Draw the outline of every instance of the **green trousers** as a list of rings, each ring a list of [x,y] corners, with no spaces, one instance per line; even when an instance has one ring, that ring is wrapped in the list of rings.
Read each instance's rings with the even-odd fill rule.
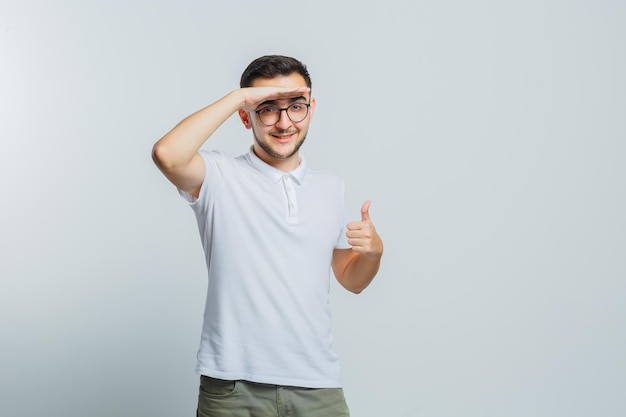
[[[328,388],[318,389],[282,386],[254,383],[246,381],[230,381],[201,376],[197,414],[197,417],[349,417],[349,411],[341,388]]]

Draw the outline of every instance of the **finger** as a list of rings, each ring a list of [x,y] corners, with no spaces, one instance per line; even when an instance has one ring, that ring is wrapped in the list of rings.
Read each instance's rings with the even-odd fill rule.
[[[306,87],[284,87],[279,90],[272,92],[268,95],[268,98],[291,98],[295,96],[293,95],[304,94],[310,92],[310,88]]]
[[[371,243],[367,240],[361,239],[351,239],[347,242],[352,246],[352,250],[358,253],[368,254],[372,253]]]
[[[361,213],[362,221],[365,222],[370,221],[369,213],[369,209],[371,202],[372,201],[368,200],[362,205],[361,209]]]
[[[368,240],[364,238],[360,237],[349,237],[348,239],[348,243],[354,248],[360,247],[364,247],[367,243]]]
[[[277,100],[296,97],[299,95],[303,95],[310,92],[310,88],[305,86],[290,87],[274,86],[268,86],[266,87],[250,87],[246,89],[248,95],[245,100],[246,102],[244,108],[248,111],[254,110],[258,105],[265,101],[272,100]]]
[[[346,236],[349,238],[371,238],[372,234],[370,230],[371,229],[365,228],[362,229],[360,228],[356,229],[350,229],[346,232]]]
[[[352,221],[347,224],[347,229],[350,230],[360,230],[363,226],[363,222],[361,221]]]
[[[294,87],[294,91],[297,92],[310,92],[311,89],[309,87],[305,86],[302,86],[298,87]]]

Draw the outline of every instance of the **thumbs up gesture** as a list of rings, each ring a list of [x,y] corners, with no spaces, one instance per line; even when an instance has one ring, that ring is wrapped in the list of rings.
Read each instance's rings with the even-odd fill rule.
[[[369,215],[369,210],[371,202],[368,200],[361,206],[361,221],[355,221],[348,223],[346,236],[348,237],[348,243],[352,246],[352,250],[367,256],[376,257],[382,256],[383,250],[383,244],[379,235],[378,235]]]

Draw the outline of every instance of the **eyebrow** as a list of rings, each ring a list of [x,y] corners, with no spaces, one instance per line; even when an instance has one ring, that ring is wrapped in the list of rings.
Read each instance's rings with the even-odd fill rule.
[[[266,105],[277,105],[278,101],[276,100],[268,100],[263,102],[257,107],[260,107]],[[305,100],[306,102],[306,98],[303,96],[297,96],[299,97],[288,98],[290,104],[299,100]]]

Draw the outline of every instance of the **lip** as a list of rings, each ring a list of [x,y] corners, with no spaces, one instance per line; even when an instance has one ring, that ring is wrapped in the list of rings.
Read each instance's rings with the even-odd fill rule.
[[[277,141],[281,143],[286,143],[290,141],[295,135],[295,133],[291,133],[293,134],[281,135],[272,135],[273,138]]]

